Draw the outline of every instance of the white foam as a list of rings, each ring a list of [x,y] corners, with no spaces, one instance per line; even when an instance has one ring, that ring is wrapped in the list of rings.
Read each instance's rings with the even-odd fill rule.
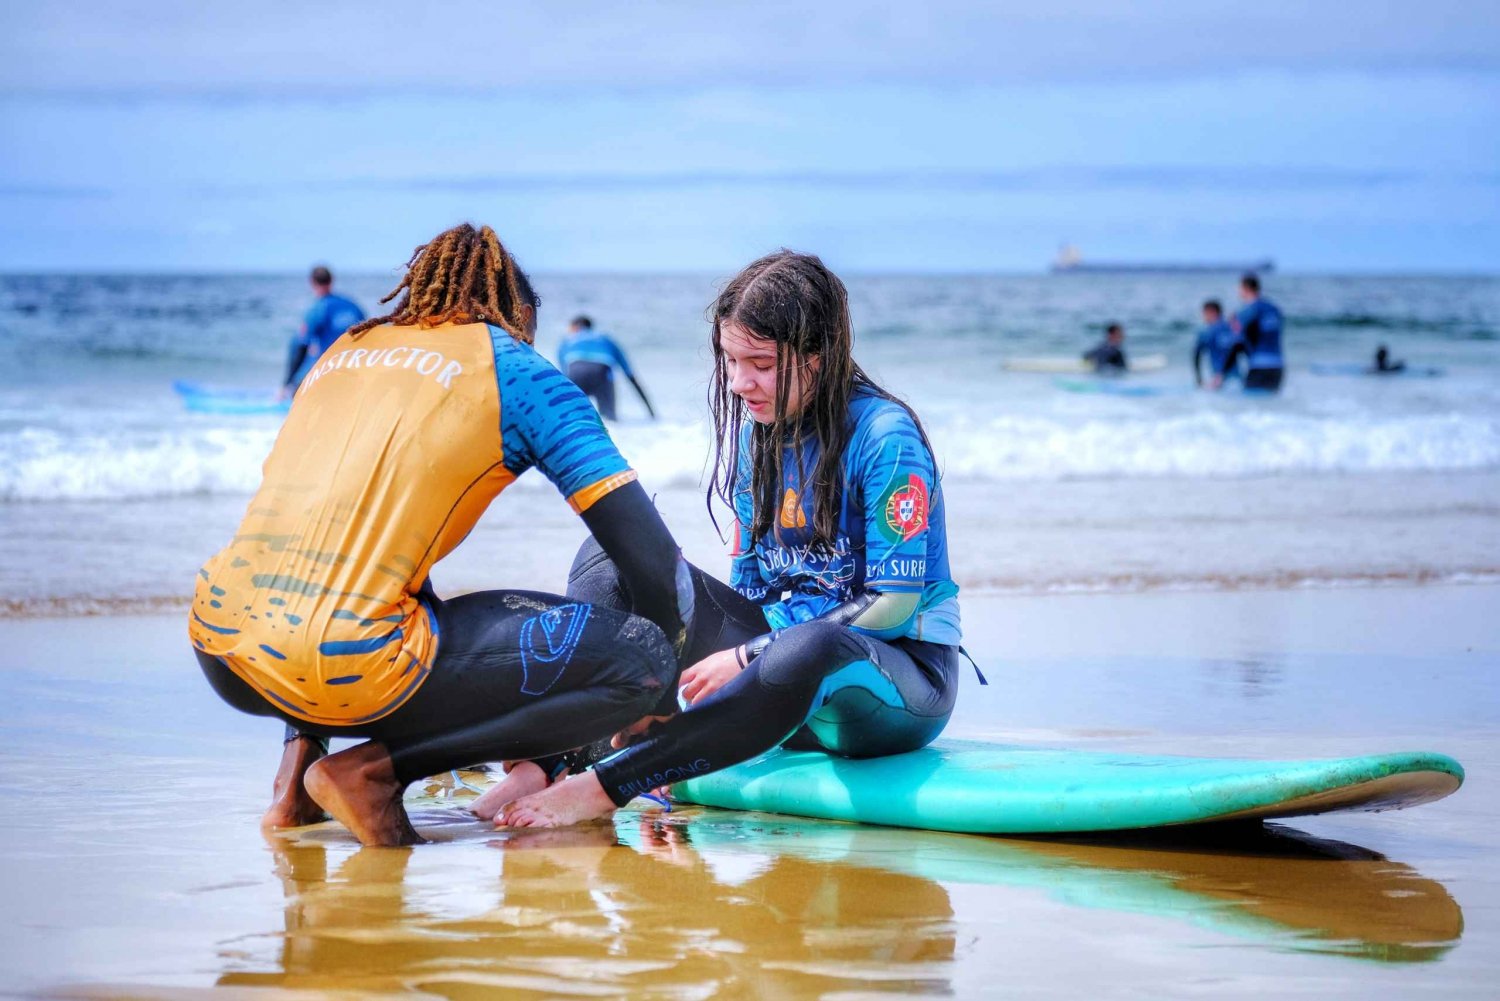
[[[127,499],[205,493],[250,493],[260,481],[260,467],[275,438],[275,427],[235,428],[194,428],[177,431],[78,434],[50,429],[29,428],[0,439],[0,497],[7,501]]]
[[[1292,473],[1479,470],[1500,467],[1500,420],[1453,414],[1376,419],[1362,417],[1326,418],[1255,413],[1201,413],[1156,419],[1062,421],[1048,418],[1001,416],[985,422],[962,422],[929,429],[946,475],[978,480],[1150,477],[1238,477]]]
[[[1500,468],[1500,417],[1448,414],[1381,418],[1204,412],[1159,418],[1089,419],[1003,415],[981,421],[960,418],[928,426],[947,478],[977,482],[1140,477],[1227,478],[1281,474],[1483,470]],[[183,424],[168,430],[75,430],[31,427],[0,434],[0,500],[13,501],[128,499],[206,493],[250,493],[259,485],[261,464],[275,439],[274,424]],[[613,435],[649,490],[698,487],[705,473],[708,445],[707,428],[694,422],[620,425]],[[540,475],[521,478],[518,489],[551,489]]]

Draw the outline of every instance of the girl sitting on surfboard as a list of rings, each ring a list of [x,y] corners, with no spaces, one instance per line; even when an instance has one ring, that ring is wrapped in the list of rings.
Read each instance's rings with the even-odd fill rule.
[[[916,414],[873,381],[852,358],[852,331],[845,286],[817,257],[783,250],[753,262],[728,284],[712,307],[714,474],[708,493],[732,507],[736,520],[728,586],[693,567],[694,611],[679,685],[686,712],[645,718],[623,736],[645,739],[550,787],[545,766],[526,762],[474,807],[510,826],[556,826],[598,817],[657,787],[734,765],[781,744],[857,758],[894,754],[924,747],[943,730],[955,702],[960,636],[957,588],[949,574],[942,495],[932,450]],[[637,599],[610,556],[591,541],[579,552],[570,579],[570,598],[630,611]],[[539,790],[502,806],[529,786]]]
[[[306,376],[264,467],[264,479],[232,541],[200,570],[188,629],[202,670],[215,691],[235,709],[288,723],[285,751],[265,827],[294,826],[332,814],[368,846],[419,842],[402,805],[402,790],[415,779],[480,761],[551,754],[605,737],[651,711],[678,671],[673,645],[686,641],[688,570],[658,514],[581,391],[532,349],[538,301],[526,276],[492,230],[464,224],[439,235],[414,253],[391,314],[357,324],[335,342]],[[552,480],[619,568],[639,615],[536,592],[486,591],[442,601],[427,580],[432,565],[462,542],[493,498],[532,466]],[[326,757],[329,737],[358,737],[366,742]]]

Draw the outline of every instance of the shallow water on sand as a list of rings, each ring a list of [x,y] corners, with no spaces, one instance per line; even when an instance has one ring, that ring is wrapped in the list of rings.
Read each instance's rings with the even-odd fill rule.
[[[0,950],[5,992],[59,996],[175,996],[258,987],[319,994],[413,991],[435,996],[728,997],[990,996],[1000,992],[1050,996],[1490,996],[1500,970],[1500,800],[1492,778],[1500,764],[1500,632],[1493,614],[1500,588],[1449,588],[968,599],[967,633],[992,685],[966,680],[951,735],[1100,749],[1292,758],[1426,747],[1456,755],[1468,768],[1467,786],[1446,801],[1401,813],[1310,818],[1234,831],[1074,842],[932,834],[704,810],[619,814],[613,823],[558,832],[496,833],[461,810],[470,793],[447,782],[413,790],[414,820],[435,843],[411,849],[363,849],[332,823],[265,838],[255,829],[277,755],[277,727],[223,708],[194,672],[178,617],[7,620],[0,663],[6,738],[0,752],[0,802],[10,825]]]

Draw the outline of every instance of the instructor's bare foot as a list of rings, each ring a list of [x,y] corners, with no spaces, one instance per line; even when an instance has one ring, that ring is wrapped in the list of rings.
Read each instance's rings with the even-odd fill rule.
[[[492,821],[503,806],[510,802],[543,790],[549,785],[546,773],[537,763],[529,761],[521,761],[513,765],[503,779],[488,789],[469,805],[469,811],[482,820]]]
[[[310,796],[305,788],[304,779],[307,769],[325,755],[321,741],[305,736],[299,736],[285,743],[283,755],[273,785],[273,802],[261,818],[261,830],[297,827],[320,822],[327,819],[327,814]]]
[[[391,846],[417,844],[423,841],[411,825],[402,801],[403,785],[397,780],[389,753],[383,744],[370,741],[321,759],[307,770],[305,784],[310,796],[339,822],[343,824],[366,846]]]
[[[610,816],[617,809],[593,772],[587,772],[566,779],[540,792],[527,796],[508,805],[502,810],[496,821],[497,826],[519,827],[561,827]]]

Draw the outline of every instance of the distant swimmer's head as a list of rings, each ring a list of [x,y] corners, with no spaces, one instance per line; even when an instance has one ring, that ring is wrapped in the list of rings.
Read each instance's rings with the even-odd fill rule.
[[[853,334],[846,286],[817,256],[783,249],[756,260],[729,281],[710,308],[714,369],[710,397],[715,433],[714,473],[708,494],[730,501],[739,475],[742,429],[750,422],[749,458],[755,517],[749,528],[756,537],[777,529],[775,517],[785,496],[778,486],[786,481],[783,459],[787,451],[815,442],[818,448],[815,469],[802,481],[814,483],[811,545],[816,549],[835,546],[839,528],[842,458],[852,433],[848,410],[856,390],[893,399],[864,373],[852,355]]]
[[[1106,328],[1106,340],[1113,345],[1118,345],[1124,342],[1125,336],[1124,330],[1121,324],[1111,322]]]
[[[379,324],[431,327],[446,323],[491,323],[504,329],[515,339],[528,344],[534,341],[537,309],[541,303],[528,277],[488,225],[478,228],[466,223],[443,232],[414,251],[401,282],[381,303],[400,297],[390,314],[361,322],[348,330],[354,337]]]
[[[1211,299],[1204,302],[1202,306],[1202,314],[1205,323],[1210,325],[1221,321],[1223,314],[1222,304],[1217,299]]]
[[[331,271],[327,266],[317,265],[310,270],[309,282],[315,292],[320,295],[326,295],[331,291],[334,279]]]
[[[1258,276],[1253,273],[1246,273],[1241,277],[1239,294],[1241,299],[1245,301],[1252,301],[1259,297],[1261,288]]]
[[[594,328],[592,318],[587,315],[580,314],[574,317],[570,322],[569,329],[571,333],[576,333]]]

